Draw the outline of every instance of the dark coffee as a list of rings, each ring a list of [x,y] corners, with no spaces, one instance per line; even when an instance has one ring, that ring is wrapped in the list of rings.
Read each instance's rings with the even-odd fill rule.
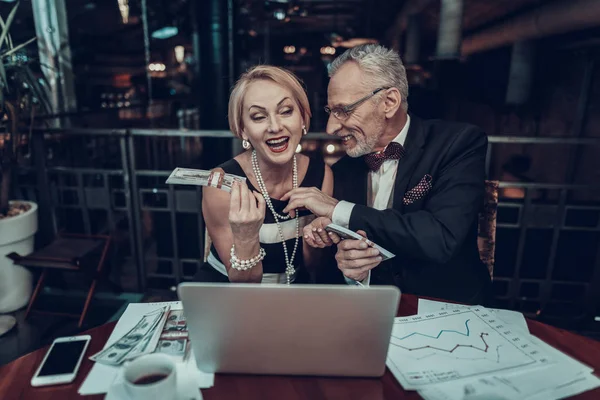
[[[157,373],[155,374],[146,375],[141,377],[140,377],[134,381],[134,384],[139,385],[146,385],[158,382],[164,379],[169,375],[161,373]]]

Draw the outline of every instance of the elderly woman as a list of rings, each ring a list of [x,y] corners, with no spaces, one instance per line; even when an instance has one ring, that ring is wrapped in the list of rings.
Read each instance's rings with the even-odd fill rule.
[[[246,184],[236,184],[230,193],[210,187],[204,188],[202,208],[208,232],[213,241],[208,260],[200,269],[196,278],[200,281],[225,282],[259,282],[278,283],[309,282],[310,266],[315,264],[318,249],[305,245],[302,233],[304,227],[315,217],[305,210],[296,210],[290,214],[282,212],[288,202],[280,200],[284,194],[297,187],[316,187],[331,195],[333,190],[332,172],[322,159],[310,159],[306,156],[296,153],[297,146],[309,129],[311,114],[307,96],[298,78],[288,71],[281,68],[270,66],[257,66],[242,75],[232,90],[229,102],[229,123],[231,131],[242,141],[243,153],[217,167],[214,170],[246,177]]]

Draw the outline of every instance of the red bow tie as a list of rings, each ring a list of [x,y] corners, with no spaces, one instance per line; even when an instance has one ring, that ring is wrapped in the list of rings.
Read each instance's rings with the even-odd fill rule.
[[[403,146],[396,142],[392,142],[381,152],[371,153],[364,156],[365,161],[371,171],[377,171],[381,166],[385,160],[398,160],[404,156],[405,151]]]

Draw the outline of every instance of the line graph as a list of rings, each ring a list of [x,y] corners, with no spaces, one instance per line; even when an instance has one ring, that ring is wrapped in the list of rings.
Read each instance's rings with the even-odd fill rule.
[[[500,349],[503,345],[496,345],[494,353],[496,358],[489,358],[484,355],[480,357],[461,357],[447,353],[445,356],[453,360],[469,360],[467,361],[483,360],[496,363],[500,363]],[[444,354],[431,353],[420,357],[416,357],[416,360],[423,360],[430,357],[436,357]],[[491,354],[490,352],[485,354]]]
[[[431,349],[440,351],[444,352],[453,353],[457,348],[464,347],[469,348],[487,353],[489,348],[489,346],[483,337],[489,335],[488,333],[482,332],[479,336],[484,346],[483,348],[472,345],[461,344],[457,344],[450,350],[442,348],[429,345],[420,346],[420,347],[411,348],[396,344],[391,342],[392,345],[402,348],[408,351],[414,351],[426,349]]]
[[[413,336],[418,335],[434,339],[439,339],[442,334],[446,332],[456,333],[457,334],[465,336],[469,336],[470,334],[470,330],[468,324],[470,320],[471,319],[466,319],[465,322],[466,333],[463,333],[456,330],[451,330],[443,329],[439,331],[439,332],[436,336],[432,336],[418,332],[413,332],[403,337],[397,337],[393,335],[391,336],[399,340],[403,340]]]
[[[494,314],[481,307],[472,307],[464,309],[458,309],[395,319],[388,354],[387,365],[406,390],[418,389],[424,385],[469,377],[519,367],[534,366],[548,361],[533,342],[519,331],[514,332],[506,327]]]

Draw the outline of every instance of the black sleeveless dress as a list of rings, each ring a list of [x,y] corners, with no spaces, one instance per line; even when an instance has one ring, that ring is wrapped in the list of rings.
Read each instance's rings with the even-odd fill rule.
[[[277,225],[271,210],[267,206],[264,222],[260,230],[259,237],[261,247],[265,249],[266,255],[262,262],[263,270],[263,282],[276,283],[286,283],[285,272],[286,264],[283,246]],[[207,262],[203,264],[196,275],[195,280],[202,282],[229,282],[225,267],[218,254],[213,243],[211,247]],[[297,272],[293,280],[294,283],[306,283],[309,279],[308,274],[304,266],[302,232],[303,227],[311,222],[315,217],[309,210],[301,210],[299,214],[299,235],[298,244],[293,263]],[[323,183],[325,167],[323,157],[315,157],[310,159],[308,168],[303,181],[299,183],[299,187],[316,187],[320,189]],[[285,221],[278,220],[282,229],[288,256],[291,257],[294,247],[296,235],[296,220],[291,218]],[[240,176],[246,177],[244,171],[234,158],[218,166],[226,172]],[[278,214],[284,215],[283,210],[289,202],[271,198],[272,206]],[[259,189],[254,187],[248,179],[247,183],[250,189],[260,193]],[[218,239],[212,238],[213,242]]]

